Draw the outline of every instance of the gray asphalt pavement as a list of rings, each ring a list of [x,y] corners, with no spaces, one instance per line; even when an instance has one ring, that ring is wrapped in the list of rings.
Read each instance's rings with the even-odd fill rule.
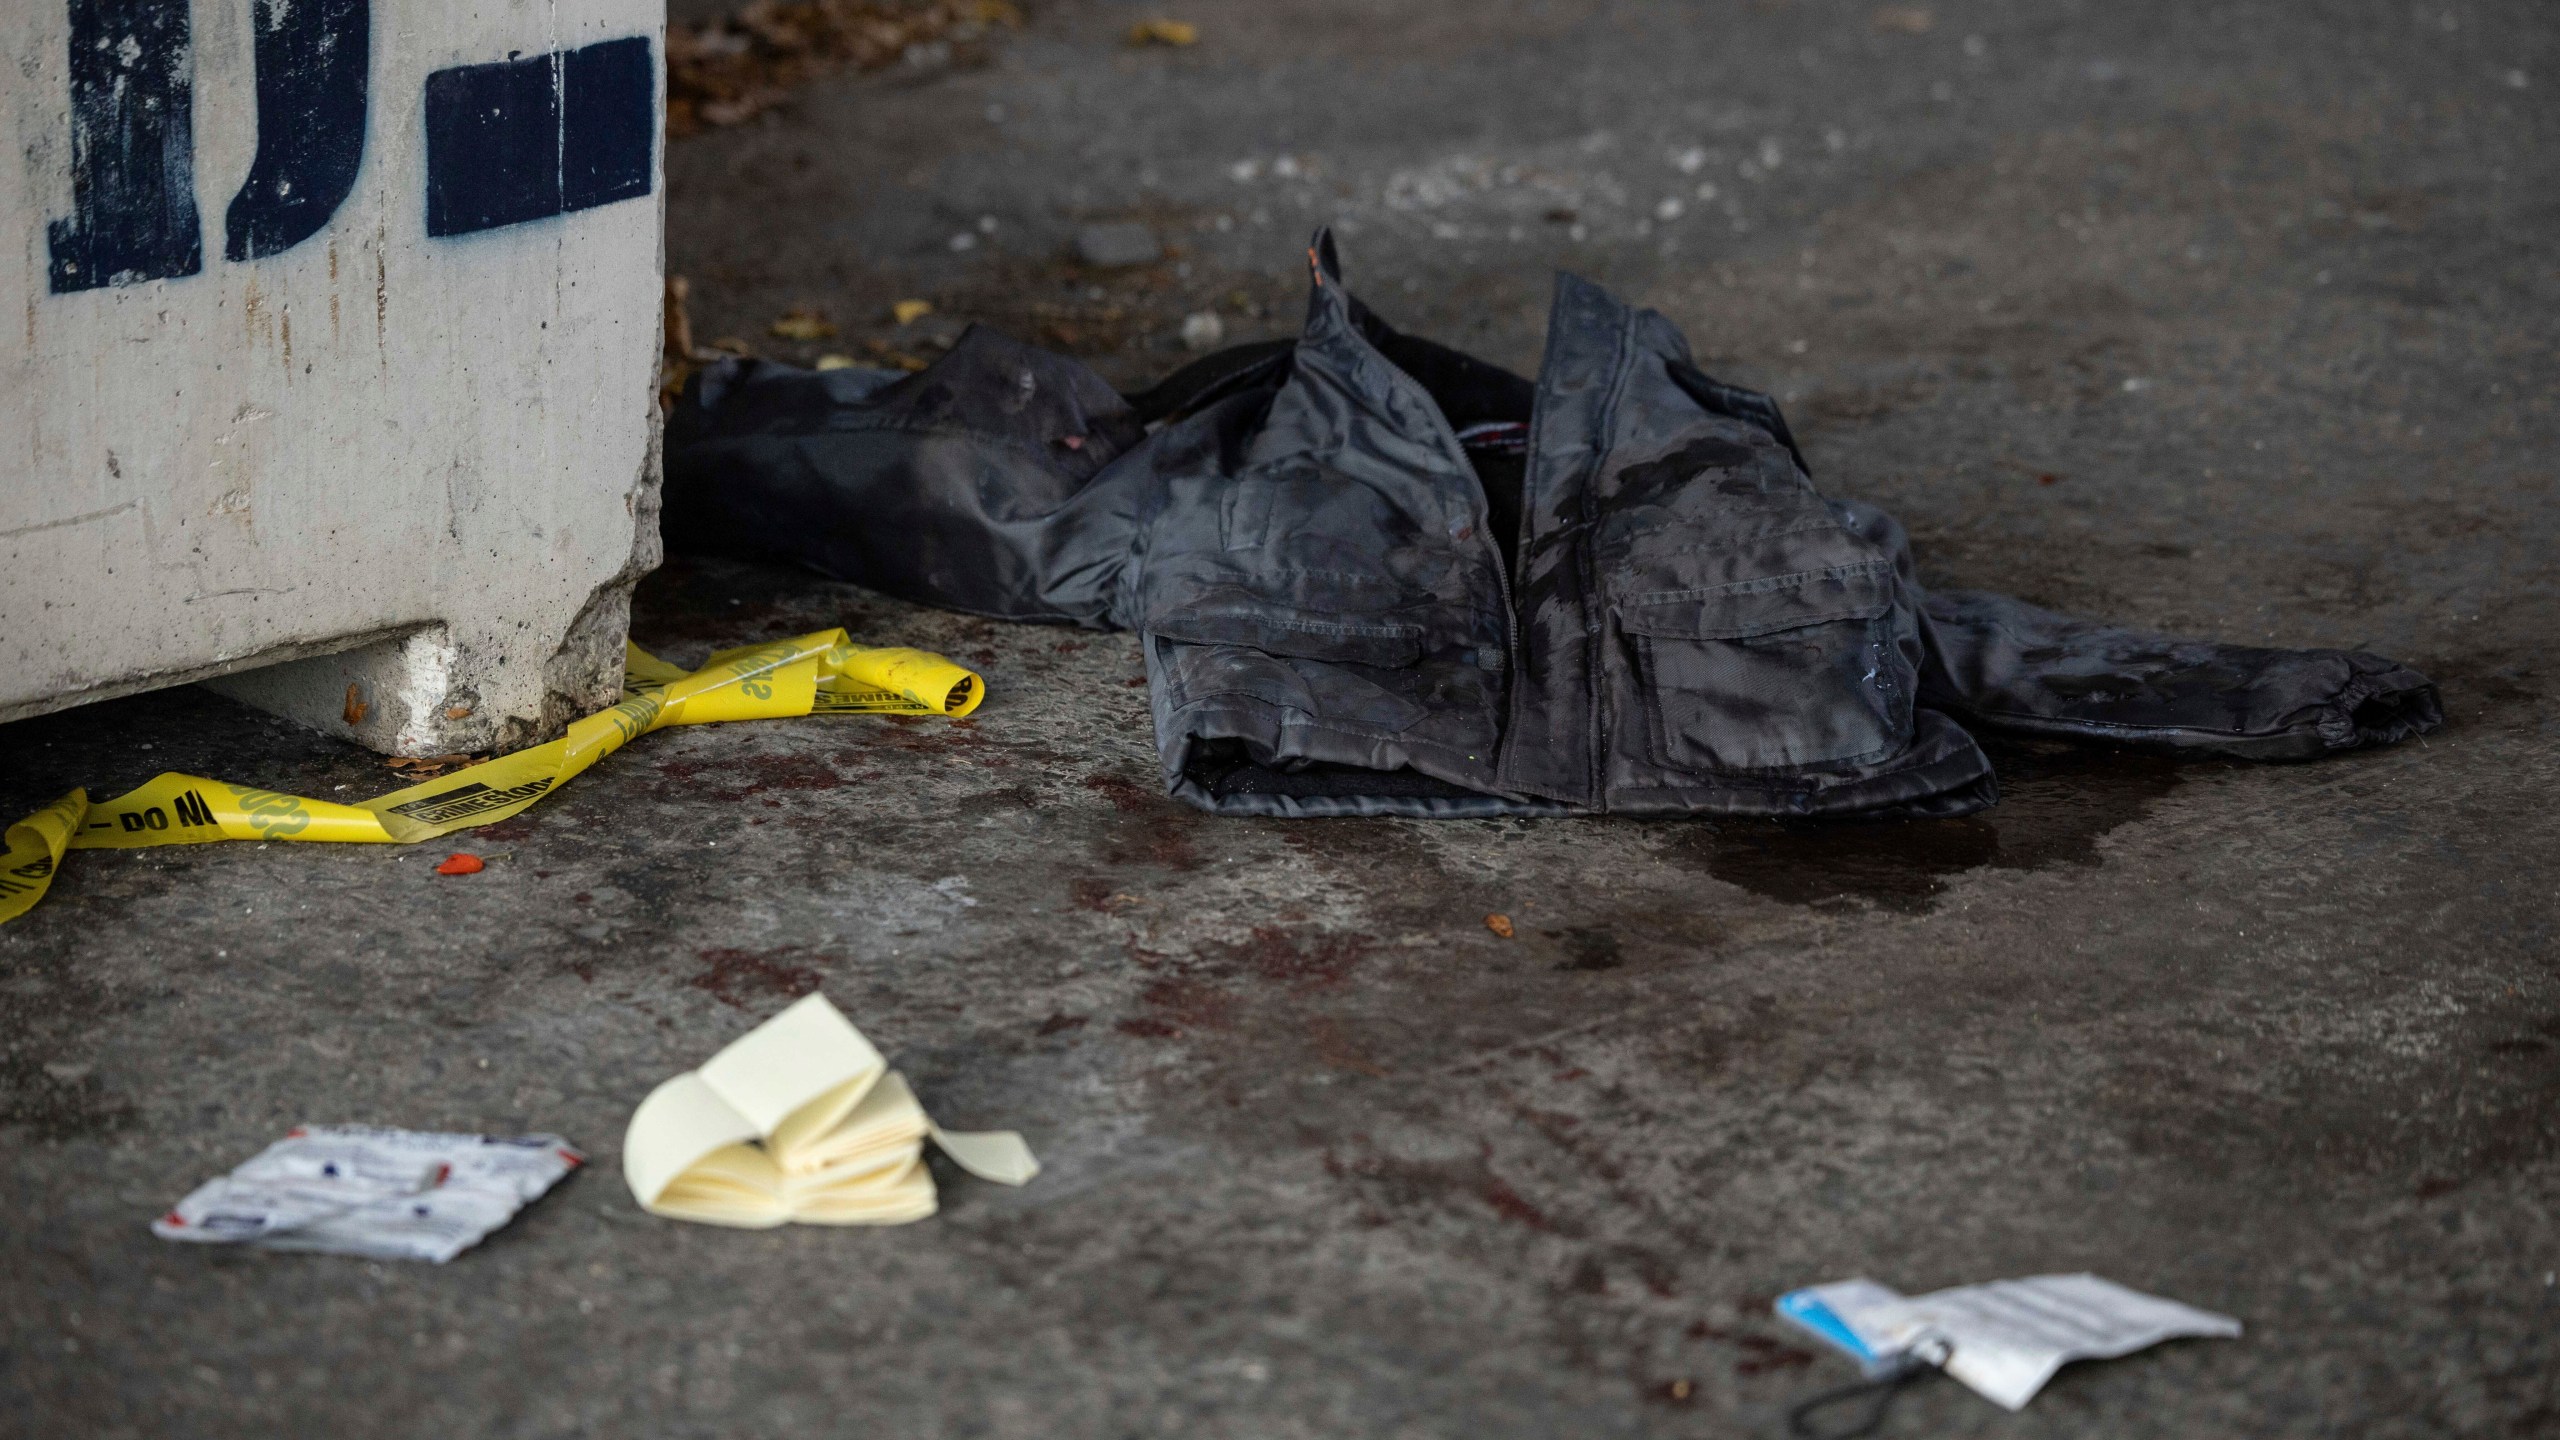
[[[1124,384],[1179,364],[1183,318],[1208,310],[1234,340],[1293,328],[1309,228],[1336,221],[1353,284],[1402,327],[1533,367],[1551,270],[1568,266],[1673,317],[1715,372],[1781,396],[1824,488],[1892,507],[1913,530],[1925,577],[2167,629],[2394,654],[2442,682],[2449,724],[2422,743],[2310,765],[2255,768],[2044,748],[2000,750],[2007,799],[1977,819],[1897,824],[1213,820],[1161,797],[1130,640],[932,614],[780,570],[678,563],[643,586],[637,634],[671,657],[825,624],[968,658],[993,694],[971,723],[816,718],[649,736],[520,819],[427,851],[241,845],[82,855],[0,950],[0,1433],[49,1436],[1776,1437],[1789,1403],[1852,1374],[1769,1315],[1784,1288],[1863,1273],[1906,1290],[2081,1268],[2242,1318],[2248,1334],[2074,1368],[2015,1417],[1942,1382],[1913,1392],[1884,1433],[1935,1438],[2560,1435],[2559,761],[2552,715],[2560,401],[2560,11],[2536,2],[2226,4],[1195,0],[1198,46],[1131,50],[1121,34],[1154,7],[1060,0],[970,62],[823,80],[766,117],[671,146],[669,266],[693,281],[695,330],[784,356],[920,354],[972,318],[1081,353]],[[874,1035],[948,1124],[1023,1129],[1049,1168],[1019,1193],[944,1172],[944,1213],[906,1230],[728,1232],[645,1217],[618,1180],[621,1128],[646,1090],[815,984]],[[567,1133],[597,1162],[477,1250],[442,1268],[176,1247],[145,1228],[174,1198],[305,1120]],[[376,759],[188,689],[0,728],[6,809],[180,769],[322,796],[391,788]],[[1126,271],[1076,259],[1079,226],[1146,223],[1166,253]],[[803,345],[766,331],[791,306],[823,310],[843,333]],[[480,876],[429,873],[449,847],[490,856]]]

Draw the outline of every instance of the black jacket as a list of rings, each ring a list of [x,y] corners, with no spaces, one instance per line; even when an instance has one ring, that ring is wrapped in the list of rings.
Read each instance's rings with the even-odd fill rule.
[[[1774,402],[1700,373],[1670,322],[1562,275],[1537,383],[1386,326],[1344,291],[1329,237],[1309,251],[1313,292],[1302,338],[1213,355],[1139,397],[1122,397],[1080,363],[974,328],[934,366],[913,376],[725,361],[694,379],[669,425],[665,525],[668,548],[779,557],[907,599],[998,617],[1129,629],[1140,633],[1168,790],[1208,810],[1252,814],[1963,814],[1992,803],[1997,788],[1972,729],[2011,730],[2249,758],[2295,759],[2398,740],[2441,723],[2425,677],[2372,654],[2228,647],[2075,621],[1995,594],[1922,590],[1899,526],[1881,510],[1820,495]]]

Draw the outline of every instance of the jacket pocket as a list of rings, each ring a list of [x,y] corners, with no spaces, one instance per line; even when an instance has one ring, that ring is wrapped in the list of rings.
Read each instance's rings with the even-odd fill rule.
[[[1159,635],[1153,641],[1173,708],[1225,697],[1245,697],[1277,710],[1296,712],[1329,724],[1396,734],[1411,728],[1429,713],[1426,707],[1339,664],[1275,654],[1246,646],[1190,643]]]
[[[1917,646],[1904,644],[1911,620],[1896,608],[1896,580],[1890,560],[1881,559],[1691,588],[1623,594],[1616,606],[1618,628],[1635,655],[1652,760],[1666,767],[1693,772],[1763,772],[1868,762],[1895,752],[1910,736]]]
[[[1158,615],[1149,626],[1159,636],[1194,644],[1246,646],[1272,655],[1400,669],[1420,661],[1425,630],[1421,625],[1380,618],[1342,615],[1264,605],[1200,605]]]
[[[1426,627],[1392,610],[1351,610],[1296,604],[1223,586],[1192,591],[1183,603],[1159,607],[1146,627],[1160,654],[1177,705],[1221,695],[1243,695],[1326,722],[1399,733],[1419,723],[1430,711],[1404,692],[1423,656]],[[1385,599],[1391,592],[1386,586],[1368,586],[1362,600]]]

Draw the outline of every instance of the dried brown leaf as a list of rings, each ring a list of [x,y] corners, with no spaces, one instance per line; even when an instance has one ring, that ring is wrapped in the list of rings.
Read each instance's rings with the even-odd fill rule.
[[[1197,26],[1189,22],[1159,17],[1142,20],[1132,25],[1126,33],[1126,42],[1133,46],[1157,45],[1180,48],[1196,44],[1200,38]]]

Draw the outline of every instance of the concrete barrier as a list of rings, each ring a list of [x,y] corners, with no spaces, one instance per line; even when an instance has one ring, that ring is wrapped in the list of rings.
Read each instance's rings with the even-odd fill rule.
[[[1,7],[0,294],[10,318],[0,374],[0,720],[196,679],[386,752],[425,754],[517,745],[616,695],[631,585],[657,561],[655,377],[662,273],[659,162],[663,4],[646,0],[22,0]]]

